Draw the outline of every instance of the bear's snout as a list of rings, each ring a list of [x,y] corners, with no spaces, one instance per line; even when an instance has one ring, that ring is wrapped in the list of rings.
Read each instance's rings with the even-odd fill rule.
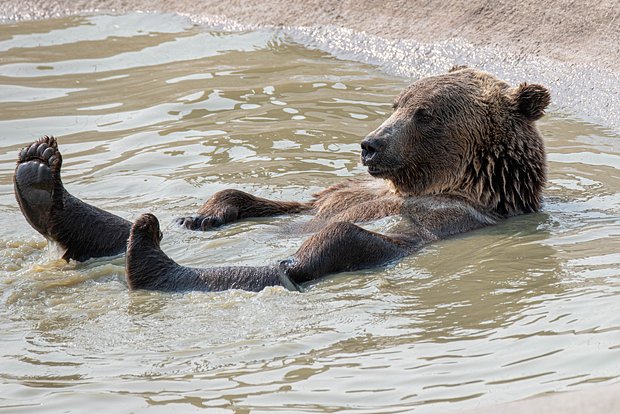
[[[363,165],[366,165],[372,161],[376,156],[383,148],[385,144],[384,140],[379,139],[375,137],[368,136],[361,142],[361,146],[362,150],[361,157]]]

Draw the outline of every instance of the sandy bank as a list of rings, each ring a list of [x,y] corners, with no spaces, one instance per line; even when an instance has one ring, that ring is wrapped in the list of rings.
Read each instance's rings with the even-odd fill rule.
[[[516,2],[504,0],[491,2],[484,0],[442,0],[438,1],[372,0],[366,2],[318,0],[295,2],[280,0],[235,0],[231,1],[207,0],[198,1],[176,0],[114,0],[92,1],[48,0],[30,1],[4,0],[0,6],[0,17],[47,17],[97,9],[103,11],[158,11],[190,14],[194,16],[223,16],[243,24],[309,26],[320,25],[337,25],[390,39],[414,39],[421,42],[435,42],[458,37],[480,46],[498,46],[509,49],[520,55],[544,56],[567,62],[589,62],[616,72],[620,70],[620,2],[615,0],[583,1],[554,0],[549,2],[530,0]]]

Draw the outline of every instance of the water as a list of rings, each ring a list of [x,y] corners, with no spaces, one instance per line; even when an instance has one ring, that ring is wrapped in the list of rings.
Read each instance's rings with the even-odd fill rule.
[[[12,174],[18,149],[43,134],[57,135],[64,155],[64,183],[74,195],[130,219],[150,210],[163,222],[163,249],[180,263],[194,266],[271,263],[293,253],[304,237],[287,233],[286,227],[303,219],[287,217],[244,221],[207,234],[184,231],[170,224],[174,217],[192,212],[216,190],[231,187],[278,199],[307,199],[315,190],[365,172],[358,162],[360,139],[387,117],[392,99],[409,81],[386,75],[373,66],[334,58],[319,50],[309,50],[278,33],[263,31],[235,33],[210,32],[174,15],[133,15],[77,17],[0,25],[0,331],[0,406],[11,412],[137,412],[147,407],[153,412],[190,412],[202,406],[213,412],[342,412],[371,413],[455,411],[557,391],[581,389],[595,383],[618,382],[620,371],[620,135],[564,114],[551,113],[538,123],[548,145],[550,177],[544,212],[506,221],[498,226],[437,243],[391,267],[338,275],[316,283],[303,295],[272,287],[257,294],[242,292],[172,294],[127,291],[122,259],[94,260],[83,264],[59,262],[21,215],[13,195]]]

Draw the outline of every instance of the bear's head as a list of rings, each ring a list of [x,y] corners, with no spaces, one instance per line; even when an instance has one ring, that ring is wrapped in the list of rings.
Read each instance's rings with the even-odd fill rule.
[[[543,140],[533,122],[542,117],[551,99],[548,90],[540,85],[523,83],[515,88],[485,72],[464,67],[456,67],[446,74],[423,79],[406,88],[393,103],[394,112],[386,121],[362,141],[362,161],[372,176],[389,180],[395,191],[404,195],[433,195],[442,194],[463,197],[480,207],[504,216],[536,211],[541,207],[541,195],[546,179],[546,161]]]

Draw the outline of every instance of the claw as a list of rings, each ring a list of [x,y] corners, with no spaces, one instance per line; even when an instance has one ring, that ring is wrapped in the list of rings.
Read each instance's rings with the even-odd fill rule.
[[[176,224],[184,227],[190,230],[196,230],[207,231],[215,228],[220,227],[225,224],[224,220],[217,216],[211,216],[198,215],[194,216],[180,217],[173,220]]]
[[[206,216],[201,220],[200,225],[200,230],[204,231],[218,227],[223,226],[224,222],[221,218],[214,216]]]
[[[186,218],[183,224],[185,228],[192,230],[193,228],[193,219],[191,217],[187,217],[189,218]]]

